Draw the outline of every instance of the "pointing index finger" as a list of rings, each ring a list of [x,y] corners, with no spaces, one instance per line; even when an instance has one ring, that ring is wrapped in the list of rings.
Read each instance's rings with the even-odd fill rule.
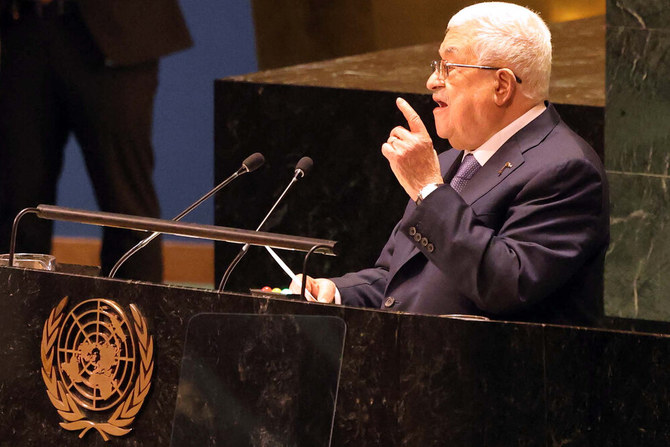
[[[402,98],[398,97],[396,100],[396,104],[398,108],[402,113],[407,121],[411,132],[417,132],[428,133],[426,128],[420,117],[407,101]]]

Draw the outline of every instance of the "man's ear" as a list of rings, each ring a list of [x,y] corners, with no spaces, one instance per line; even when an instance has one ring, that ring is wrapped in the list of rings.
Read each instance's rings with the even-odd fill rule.
[[[516,78],[513,72],[507,68],[503,68],[496,71],[496,78],[494,96],[495,103],[499,106],[506,106],[511,102],[515,94],[517,86]]]

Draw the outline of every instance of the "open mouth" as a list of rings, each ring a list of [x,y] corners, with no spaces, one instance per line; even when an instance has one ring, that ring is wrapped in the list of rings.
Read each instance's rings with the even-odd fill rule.
[[[444,102],[437,99],[438,98],[433,97],[434,102],[439,106],[437,107],[443,108],[448,107],[447,103]]]

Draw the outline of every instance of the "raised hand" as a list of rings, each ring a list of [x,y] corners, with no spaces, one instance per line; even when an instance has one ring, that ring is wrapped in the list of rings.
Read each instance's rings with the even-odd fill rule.
[[[408,124],[409,130],[401,126],[395,127],[390,133],[389,139],[382,146],[382,152],[389,162],[392,170],[401,185],[412,199],[416,201],[419,190],[428,184],[433,183],[443,184],[437,154],[433,147],[432,141],[424,124],[413,108],[403,98],[397,98],[396,105],[403,114]]]

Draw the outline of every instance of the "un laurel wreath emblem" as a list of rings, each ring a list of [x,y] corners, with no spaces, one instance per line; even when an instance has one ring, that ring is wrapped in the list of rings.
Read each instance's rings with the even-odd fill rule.
[[[153,337],[148,334],[146,320],[135,305],[130,305],[132,322],[118,303],[105,299],[92,299],[81,302],[65,316],[64,311],[69,297],[64,297],[52,311],[44,326],[41,346],[42,376],[46,386],[49,399],[64,421],[59,424],[66,430],[80,431],[79,438],[83,437],[91,428],[97,430],[106,442],[110,436],[123,436],[131,431],[130,425],[134,420],[144,401],[150,388],[153,369]]]

